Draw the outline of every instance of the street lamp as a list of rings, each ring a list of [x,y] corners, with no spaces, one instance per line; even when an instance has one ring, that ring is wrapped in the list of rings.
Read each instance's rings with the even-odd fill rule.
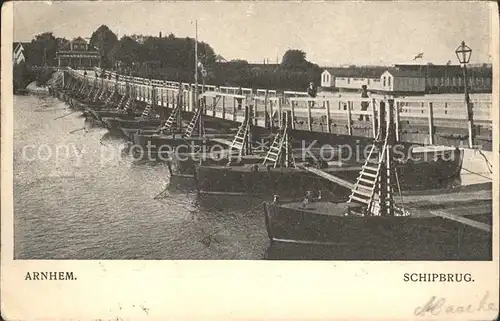
[[[473,112],[473,107],[470,101],[468,86],[467,65],[469,63],[472,51],[472,49],[466,45],[463,40],[461,44],[455,51],[456,55],[459,61],[463,65],[464,85],[465,103],[467,115],[469,136],[469,147],[472,148],[474,143],[474,135]]]

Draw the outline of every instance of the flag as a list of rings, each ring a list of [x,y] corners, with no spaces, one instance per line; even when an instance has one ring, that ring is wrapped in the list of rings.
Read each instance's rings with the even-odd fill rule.
[[[420,59],[418,58],[422,59],[423,57],[423,53],[424,52],[420,53],[419,54],[415,56],[413,60]]]

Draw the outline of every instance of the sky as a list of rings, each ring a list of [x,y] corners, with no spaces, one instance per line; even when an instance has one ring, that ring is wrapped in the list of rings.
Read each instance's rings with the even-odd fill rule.
[[[392,1],[372,2],[333,1],[323,2],[235,1],[142,1],[66,1],[14,2],[14,41],[29,41],[37,34],[51,30],[56,37],[74,38],[78,36],[89,37],[100,25],[105,24],[119,36],[135,34],[156,35],[161,31],[164,36],[172,33],[178,37],[195,37],[195,20],[198,24],[198,39],[210,44],[215,51],[227,59],[244,59],[250,62],[261,62],[267,58],[271,64],[281,59],[287,49],[299,49],[305,52],[308,60],[323,66],[354,64],[390,65],[398,63],[413,63],[413,57],[423,51],[423,59],[414,62],[444,64],[449,60],[458,64],[454,51],[462,40],[473,49],[471,63],[492,62],[491,5],[485,2],[422,2],[396,2]]]

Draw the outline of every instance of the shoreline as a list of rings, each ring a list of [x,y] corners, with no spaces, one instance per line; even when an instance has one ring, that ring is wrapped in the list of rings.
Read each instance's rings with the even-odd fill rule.
[[[32,82],[26,86],[25,91],[29,93],[29,94],[40,95],[47,95],[49,94],[49,90],[47,86],[38,86],[36,85],[36,81],[34,81]]]

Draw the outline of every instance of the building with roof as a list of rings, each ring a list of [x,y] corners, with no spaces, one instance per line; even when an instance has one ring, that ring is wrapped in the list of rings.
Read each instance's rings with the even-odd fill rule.
[[[381,82],[380,91],[385,92],[396,94],[425,94],[425,78],[423,74],[418,71],[408,70],[404,70],[396,68],[390,68],[382,74],[380,78]]]
[[[360,91],[362,86],[366,85],[368,92],[379,92],[407,94],[442,93],[460,93],[464,91],[463,70],[461,66],[455,65],[436,65],[429,64],[425,65],[395,65],[392,67],[364,67],[326,68],[321,75],[321,90],[348,91]],[[468,86],[470,92],[492,92],[492,70],[491,65],[482,64],[478,66],[468,67]]]
[[[13,64],[19,64],[23,62],[26,62],[26,47],[27,43],[19,42],[14,42],[13,45]]]
[[[422,73],[425,79],[425,93],[460,93],[464,92],[464,81],[463,68],[459,65],[439,65],[427,64],[425,65],[395,65],[395,67],[401,70],[416,71]],[[468,88],[470,92],[492,92],[492,66],[487,64],[468,66]]]
[[[380,77],[387,68],[385,67],[342,67],[340,68],[326,68],[321,75],[321,85],[322,89],[330,89],[344,91],[359,91],[363,85],[366,85],[369,91],[380,90]]]
[[[74,69],[90,69],[100,66],[101,55],[98,49],[90,45],[81,37],[78,37],[65,44],[57,51],[56,55],[58,62],[58,67],[70,67]]]
[[[218,53],[215,57],[215,61],[218,63],[226,63],[228,62],[227,59],[226,59],[222,56],[219,54]]]

